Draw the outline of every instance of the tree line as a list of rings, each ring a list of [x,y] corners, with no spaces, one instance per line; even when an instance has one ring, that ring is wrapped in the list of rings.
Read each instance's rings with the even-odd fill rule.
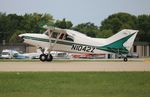
[[[90,22],[84,23],[79,24],[74,26],[71,21],[66,20],[65,18],[61,20],[55,20],[52,15],[46,13],[44,14],[36,13],[20,15],[15,14],[11,14],[1,13],[0,11],[0,43],[2,43],[4,39],[6,42],[7,43],[16,43],[21,42],[21,40],[18,36],[19,34],[24,33],[43,33],[45,29],[43,29],[43,25],[53,26],[56,27],[66,29],[72,29],[78,31],[87,35],[87,36],[99,38],[105,38],[109,37],[114,34],[123,29],[132,29],[139,30],[138,37],[137,35],[136,41],[143,41],[150,42],[150,15],[140,15],[138,16],[132,15],[128,13],[124,13],[120,12],[120,13],[113,14],[109,16],[100,23],[100,26],[95,25],[95,24]]]

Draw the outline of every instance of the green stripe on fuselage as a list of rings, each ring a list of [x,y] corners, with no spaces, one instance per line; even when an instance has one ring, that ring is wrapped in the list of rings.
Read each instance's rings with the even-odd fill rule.
[[[72,46],[73,44],[80,45],[88,46],[90,45],[79,44],[69,41],[59,40],[55,43],[60,44],[62,44]],[[45,42],[49,42],[49,39],[40,38],[28,36],[23,37],[26,39],[27,39],[39,41]],[[57,40],[54,39],[52,39],[52,43],[53,43]]]
[[[49,40],[47,39],[34,37],[28,36],[24,36],[24,39],[27,39],[40,41],[45,42],[49,42]]]

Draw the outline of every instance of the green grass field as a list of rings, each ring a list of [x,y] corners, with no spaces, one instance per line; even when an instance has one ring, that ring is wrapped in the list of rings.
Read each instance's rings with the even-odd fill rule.
[[[22,73],[12,72],[1,72],[0,75],[0,97],[150,97],[150,72],[30,72],[26,73],[20,72]]]

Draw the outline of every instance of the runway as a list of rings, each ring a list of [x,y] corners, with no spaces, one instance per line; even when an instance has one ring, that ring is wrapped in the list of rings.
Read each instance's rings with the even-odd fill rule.
[[[150,71],[150,62],[0,62],[0,72],[40,72],[38,71],[43,72],[100,72],[117,72],[122,71],[120,72],[129,71]]]

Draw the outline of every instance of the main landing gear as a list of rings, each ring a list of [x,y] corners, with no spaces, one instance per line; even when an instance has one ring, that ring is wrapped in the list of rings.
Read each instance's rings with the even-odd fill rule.
[[[49,62],[53,60],[53,57],[50,53],[50,51],[48,54],[44,54],[44,52],[45,50],[41,48],[40,48],[42,53],[39,58],[41,58],[39,59],[43,62],[45,61],[49,61]]]
[[[53,56],[50,54],[41,54],[40,56],[40,60],[44,62],[45,61],[52,61],[53,60]]]

